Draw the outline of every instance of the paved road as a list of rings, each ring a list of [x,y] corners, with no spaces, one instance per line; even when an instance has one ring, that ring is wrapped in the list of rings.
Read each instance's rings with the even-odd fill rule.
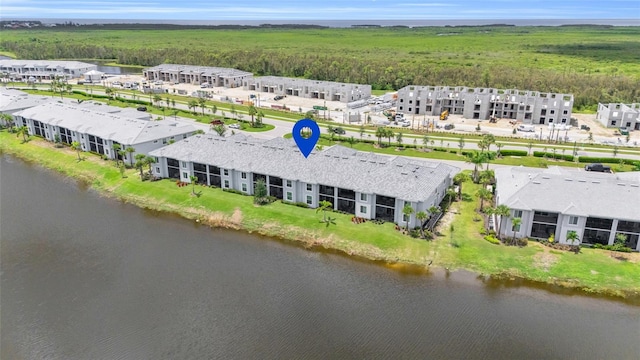
[[[437,132],[439,133],[428,133],[423,135],[405,134],[402,143],[407,144],[413,144],[414,140],[419,145],[423,145],[423,139],[425,135],[429,137],[429,146],[444,147],[452,149],[459,149],[459,135]],[[272,130],[264,132],[247,132],[240,130],[233,130],[239,132],[256,137],[266,139],[283,136],[291,131],[295,122],[266,116],[262,121],[276,127]],[[578,155],[594,157],[613,157],[613,146],[609,149],[602,149],[598,151],[594,148],[588,149],[588,145],[578,142]],[[564,154],[569,155],[573,153],[574,143],[547,145],[536,142],[530,151],[543,151],[546,147],[548,152],[552,152],[551,147],[558,148],[557,153],[562,154],[562,149],[566,149]],[[616,157],[620,158],[640,160],[640,147],[632,148],[623,148],[624,143],[620,142]],[[529,150],[526,144],[504,140],[499,140],[503,145],[502,149],[517,150]],[[177,120],[188,122],[205,131],[210,131],[208,124],[197,123],[190,119],[177,117]],[[465,139],[464,150],[478,150],[477,140],[471,139]],[[474,125],[457,125],[456,130],[471,134],[476,133]],[[347,127],[345,136],[360,139],[359,131],[350,130]],[[176,101],[176,108],[185,111],[191,111],[188,107],[186,102]],[[363,138],[377,140],[374,130],[367,130]],[[118,91],[118,96],[125,98],[135,98],[124,91]],[[104,91],[100,89],[93,89],[91,93],[105,95]],[[135,99],[146,98],[147,94],[136,94]],[[327,132],[327,125],[319,124],[323,132]],[[578,134],[578,130],[572,130],[570,137]],[[543,137],[549,136],[549,132],[542,131]],[[218,105],[219,109],[227,111],[229,117],[228,109]],[[564,137],[567,132],[561,131],[560,135]],[[611,137],[604,141],[610,141],[615,144]],[[334,126],[342,126],[343,124],[337,122]],[[393,137],[391,143],[398,143]],[[78,89],[85,90],[83,86]],[[15,87],[19,88],[29,88],[27,87]],[[238,110],[239,114],[244,112]],[[248,116],[245,112],[243,116]],[[495,145],[491,148],[496,149]]]

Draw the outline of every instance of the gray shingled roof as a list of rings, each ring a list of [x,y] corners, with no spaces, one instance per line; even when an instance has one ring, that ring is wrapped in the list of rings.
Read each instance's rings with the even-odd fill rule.
[[[119,108],[103,105],[99,107],[81,104],[73,105],[55,102],[51,102],[23,110],[14,114],[30,119],[57,126],[61,126],[70,130],[93,135],[106,139],[129,145],[142,143],[155,140],[195,132],[196,128],[192,125],[171,120],[153,121],[143,120],[126,115],[130,111],[120,112]],[[105,111],[96,111],[100,109]]]
[[[351,189],[364,193],[372,193],[399,198],[410,201],[422,201],[429,197],[446,177],[459,172],[458,168],[445,164],[398,157],[393,157],[361,152],[337,145],[320,151],[313,151],[306,160],[300,152],[292,139],[276,138],[269,140],[263,140],[239,134],[225,138],[211,134],[194,136],[165,147],[152,151],[149,155],[201,163],[248,172],[266,174],[282,178]]]
[[[46,66],[46,68],[54,69],[60,67],[68,69],[80,69],[90,67],[96,67],[96,65],[77,61],[55,60],[33,60],[11,59],[0,59],[0,67],[6,67],[25,66],[29,67],[36,66]]]
[[[218,75],[222,77],[233,76],[252,75],[252,73],[232,68],[211,67],[201,66],[188,65],[172,64],[161,64],[154,67],[148,68],[144,71],[157,71],[159,70],[168,72],[189,73],[195,73],[209,75]]]
[[[10,113],[14,111],[24,109],[48,102],[54,101],[54,99],[50,97],[30,95],[30,94],[17,90],[9,89],[2,89],[0,92],[0,112],[5,113]]]
[[[640,221],[640,172],[619,174],[598,173],[555,167],[547,169],[538,169],[521,167],[499,168],[495,170],[499,203],[516,209],[556,212],[579,216],[587,216],[624,219]]]

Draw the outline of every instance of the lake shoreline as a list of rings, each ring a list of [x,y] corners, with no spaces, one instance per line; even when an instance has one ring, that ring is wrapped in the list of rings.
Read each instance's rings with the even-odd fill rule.
[[[239,207],[230,215],[220,211],[213,211],[167,202],[161,203],[149,196],[141,196],[128,192],[118,193],[115,188],[110,188],[101,183],[98,173],[81,173],[72,171],[74,162],[64,166],[57,166],[38,160],[37,154],[19,150],[14,146],[0,146],[0,154],[8,154],[24,161],[56,172],[80,182],[81,187],[93,190],[101,196],[117,200],[143,209],[166,214],[172,214],[204,226],[240,231],[251,234],[267,237],[272,240],[290,243],[314,251],[333,253],[349,257],[355,260],[375,263],[396,271],[415,273],[444,272],[459,270],[469,271],[489,281],[503,281],[507,286],[521,284],[561,294],[570,291],[577,291],[584,295],[616,300],[636,306],[640,305],[640,292],[631,290],[608,288],[605,283],[601,288],[591,288],[577,281],[550,278],[546,281],[524,276],[515,269],[499,269],[494,272],[478,271],[471,262],[466,266],[448,266],[437,260],[424,258],[421,262],[368,245],[358,246],[332,233],[325,235],[319,233],[310,228],[302,228],[280,223],[275,219],[267,224],[254,224],[250,221],[244,221],[244,215]],[[53,145],[42,141],[45,148],[55,151],[60,149],[52,149]],[[21,150],[30,148],[21,144]],[[537,244],[529,246],[543,246]]]

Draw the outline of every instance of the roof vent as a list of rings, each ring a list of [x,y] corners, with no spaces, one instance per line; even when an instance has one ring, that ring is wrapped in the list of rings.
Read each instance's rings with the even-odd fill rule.
[[[584,183],[587,181],[583,179],[578,179],[578,182]]]
[[[542,183],[538,181],[534,181],[531,183],[536,184],[540,184]]]
[[[594,184],[598,184],[601,182],[599,181],[595,181],[595,180],[591,182]]]
[[[573,181],[573,180],[569,178],[565,178],[565,181],[569,181],[569,182]]]
[[[630,184],[631,187],[639,187],[639,184]]]
[[[542,176],[543,179],[550,179],[550,177],[548,176]]]
[[[626,186],[626,184],[622,183],[617,183],[617,185],[622,186]]]

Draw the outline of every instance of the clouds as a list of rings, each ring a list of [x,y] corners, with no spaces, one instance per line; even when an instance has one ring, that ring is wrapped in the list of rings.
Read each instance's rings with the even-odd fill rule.
[[[97,18],[187,20],[303,20],[407,20],[472,19],[640,19],[640,0],[610,0],[604,7],[601,1],[579,0],[540,0],[527,2],[507,0],[477,1],[473,0],[453,1],[427,1],[407,0],[403,1],[379,0],[308,0],[304,1],[294,0],[269,1],[263,0],[208,1],[196,0],[178,2],[174,0],[22,0],[2,0],[2,18],[18,17],[37,18]]]

